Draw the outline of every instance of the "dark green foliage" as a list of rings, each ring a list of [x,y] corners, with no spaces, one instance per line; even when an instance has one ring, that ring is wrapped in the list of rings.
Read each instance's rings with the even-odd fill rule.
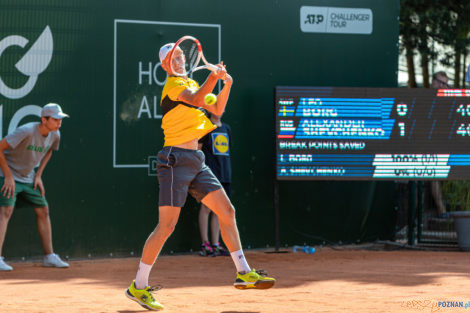
[[[434,60],[445,66],[453,66],[455,71],[454,84],[456,88],[460,87],[461,60],[467,55],[468,50],[467,48],[470,42],[468,35],[470,31],[470,1],[466,0],[401,0],[400,34],[401,36],[400,47],[401,51],[406,50],[408,57],[419,53],[422,59],[423,75],[427,76],[428,62]],[[448,47],[452,48],[452,53],[445,53],[438,55],[433,49],[431,42],[432,41]],[[408,63],[410,79],[414,81],[414,71],[413,64]],[[429,82],[428,77],[424,77],[425,85]]]
[[[443,189],[447,206],[450,211],[470,211],[470,181],[448,181],[444,182]]]

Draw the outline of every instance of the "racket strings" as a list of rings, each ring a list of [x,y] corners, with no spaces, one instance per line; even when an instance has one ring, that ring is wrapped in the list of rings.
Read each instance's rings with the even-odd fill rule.
[[[197,45],[194,43],[193,43],[189,51],[188,57],[189,61],[188,64],[191,70],[196,64],[194,63],[196,63],[198,55]]]
[[[174,72],[180,75],[187,75],[196,67],[199,62],[199,53],[198,46],[196,42],[188,39],[189,40],[183,40],[178,46],[180,53],[175,53],[173,58],[176,58],[176,65],[173,69]],[[183,60],[184,62],[184,66],[178,66]]]

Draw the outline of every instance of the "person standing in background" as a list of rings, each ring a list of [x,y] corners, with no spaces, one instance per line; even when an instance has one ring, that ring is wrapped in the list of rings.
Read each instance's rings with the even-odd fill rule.
[[[434,73],[432,77],[431,88],[439,89],[440,88],[450,88],[450,87],[448,83],[449,79],[447,75],[444,71],[441,71]]]
[[[41,122],[29,123],[19,127],[0,141],[0,247],[0,271],[10,271],[14,268],[3,261],[2,248],[6,234],[7,226],[13,211],[17,197],[21,197],[33,206],[37,219],[37,225],[44,252],[43,266],[49,267],[68,268],[69,264],[61,260],[59,256],[53,252],[51,224],[49,213],[49,206],[45,196],[45,190],[42,180],[42,175],[45,168],[52,155],[52,150],[59,150],[60,134],[59,129],[62,123],[62,119],[69,116],[62,112],[60,105],[53,103],[49,103],[42,108],[41,115]],[[38,166],[37,171],[33,170]]]
[[[199,140],[199,147],[203,152],[205,156],[205,164],[209,167],[220,182],[228,197],[231,198],[231,163],[230,159],[231,141],[231,129],[229,125],[221,121],[221,116],[209,113],[209,117],[211,121],[217,128]],[[208,207],[201,203],[201,207],[199,213],[199,226],[202,244],[200,254],[203,256],[227,256],[231,253],[223,246],[219,243],[220,233],[220,228],[218,218],[216,214],[212,213]],[[210,218],[210,242],[208,234],[209,225],[209,216]]]
[[[431,188],[431,193],[437,208],[438,213],[440,217],[444,217],[446,213],[446,210],[443,199],[443,195],[441,182],[436,180],[430,182]],[[432,77],[431,88],[439,89],[442,88],[450,88],[448,83],[449,79],[447,75],[443,70],[438,72],[434,73]]]

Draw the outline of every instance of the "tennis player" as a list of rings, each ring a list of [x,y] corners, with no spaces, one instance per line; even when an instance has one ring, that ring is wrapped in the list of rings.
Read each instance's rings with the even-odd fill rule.
[[[0,141],[0,255],[4,241],[8,223],[13,211],[17,197],[21,197],[27,202],[34,206],[37,219],[37,225],[44,252],[43,266],[50,267],[67,268],[69,264],[61,260],[59,256],[53,252],[51,225],[49,214],[49,207],[45,197],[45,191],[42,180],[42,174],[52,155],[52,150],[59,150],[60,134],[59,130],[63,118],[68,117],[58,104],[50,103],[43,107],[41,113],[41,122],[29,123],[19,127]],[[3,256],[0,257],[0,271],[11,271],[13,268],[5,262]],[[39,166],[36,172],[34,167]]]
[[[185,61],[182,51],[175,50],[171,61],[167,56],[175,45],[170,43],[160,47],[159,56],[162,67],[169,75],[164,86],[161,99],[162,113],[162,128],[164,132],[164,146],[157,156],[157,171],[159,182],[159,223],[146,241],[135,280],[126,291],[127,296],[149,310],[160,310],[164,307],[155,300],[151,292],[155,290],[148,283],[150,271],[164,244],[173,231],[186,200],[188,192],[198,201],[210,208],[219,218],[222,237],[228,248],[237,270],[234,286],[239,289],[266,289],[274,286],[275,278],[266,277],[266,273],[250,268],[246,260],[242,249],[235,217],[235,210],[220,183],[204,162],[204,154],[198,147],[198,140],[205,135],[216,128],[200,108],[217,115],[223,115],[233,81],[222,62],[217,65],[218,71],[212,72],[200,88],[197,82],[187,77],[172,76],[169,61],[175,67],[184,67]],[[224,86],[218,95],[216,104],[210,106],[203,103],[205,95],[212,92],[219,79],[223,80]]]

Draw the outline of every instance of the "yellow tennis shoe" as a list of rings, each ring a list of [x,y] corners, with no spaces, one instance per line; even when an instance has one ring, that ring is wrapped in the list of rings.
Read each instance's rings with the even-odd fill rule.
[[[151,286],[153,287],[148,286],[143,289],[137,289],[135,286],[135,279],[125,293],[128,298],[139,303],[143,307],[149,310],[161,310],[165,307],[159,303],[155,299],[152,294],[153,291],[157,291],[161,289],[161,286]]]
[[[267,289],[272,287],[275,283],[275,278],[267,277],[267,273],[265,271],[252,269],[250,272],[243,274],[237,273],[236,282],[235,280],[234,287],[238,289]]]

